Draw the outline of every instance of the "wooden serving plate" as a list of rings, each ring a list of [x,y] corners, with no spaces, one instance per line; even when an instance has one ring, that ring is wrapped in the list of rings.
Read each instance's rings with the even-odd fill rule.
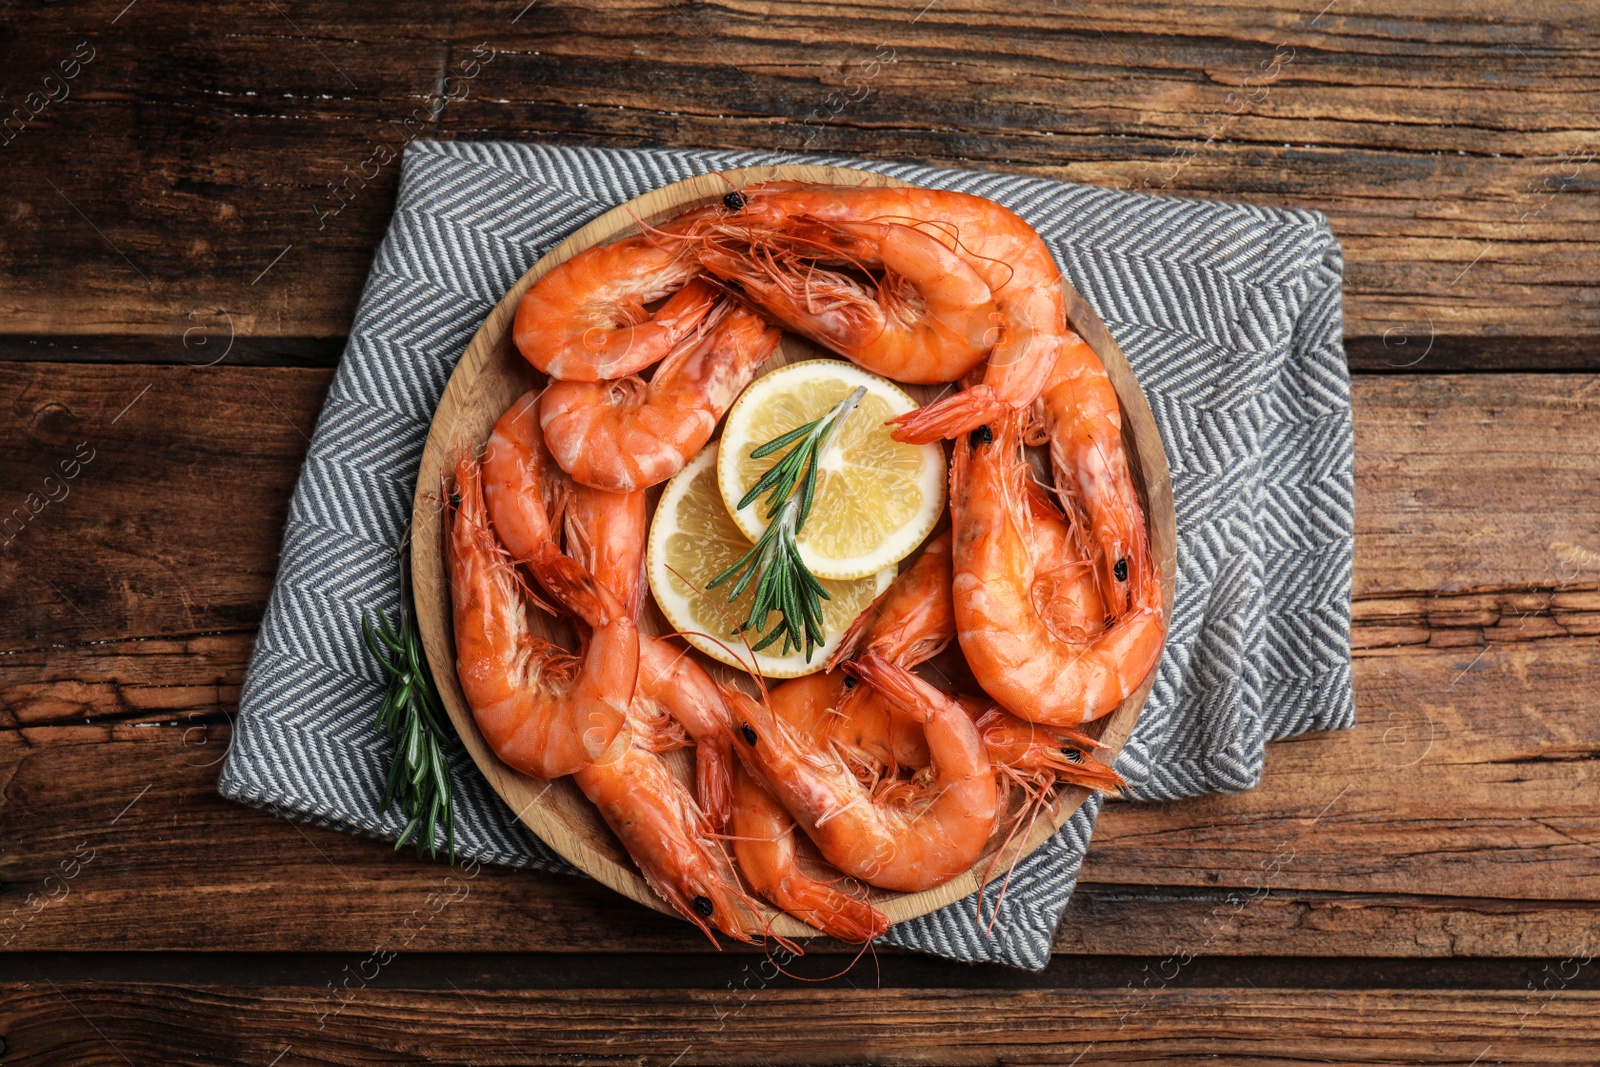
[[[533,281],[581,250],[637,232],[636,219],[654,223],[722,198],[730,189],[777,179],[844,185],[899,186],[907,183],[862,170],[775,164],[699,176],[657,189],[604,214],[570,236],[530,269],[495,307],[467,347],[439,403],[422,458],[414,501],[412,561],[415,602],[422,638],[437,688],[465,747],[497,793],[543,842],[601,883],[647,906],[672,913],[653,893],[602,819],[569,779],[543,782],[508,768],[488,748],[463,697],[456,674],[446,554],[446,523],[440,488],[459,446],[479,451],[503,410],[542,378],[517,352],[510,337],[517,303]],[[1070,323],[1100,355],[1120,398],[1130,461],[1145,504],[1152,548],[1163,575],[1164,613],[1170,619],[1175,569],[1175,520],[1168,467],[1155,421],[1127,361],[1092,307],[1064,280]],[[871,890],[871,899],[894,923],[918,917],[976,892],[985,870],[1001,870],[1039,846],[1081,805],[1089,792],[1067,787],[1029,833],[1004,846],[1001,831],[972,871],[935,889],[909,894]],[[1108,763],[1129,736],[1153,682],[1153,675],[1119,708],[1093,725],[1111,750],[1101,756]],[[787,332],[778,351],[762,372],[798,360],[832,355]],[[790,937],[815,935],[815,931],[787,915],[767,909],[772,931]],[[544,634],[573,648],[572,631],[566,622],[541,616]],[[669,630],[652,602],[640,623],[654,635]],[[716,678],[743,678],[733,670],[691,651]],[[674,769],[686,783],[692,780],[687,753],[673,753]],[[941,392],[938,387],[905,386],[921,403]]]

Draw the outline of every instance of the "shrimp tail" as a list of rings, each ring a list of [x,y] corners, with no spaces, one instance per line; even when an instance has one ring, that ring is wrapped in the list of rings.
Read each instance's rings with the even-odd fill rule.
[[[991,386],[980,383],[888,421],[897,428],[892,433],[893,440],[911,444],[924,444],[955,437],[996,421],[1013,409],[999,398]]]
[[[592,626],[626,614],[624,606],[605,586],[598,582],[583,566],[551,544],[545,544],[527,563],[545,589],[565,613]]]
[[[696,763],[695,771],[696,797],[712,829],[717,832],[723,832],[729,824],[733,806],[731,791],[732,753],[730,748],[701,740],[696,743],[695,753]]]
[[[929,709],[948,702],[949,698],[945,694],[914,674],[874,653],[870,652],[846,665],[846,670],[864,681],[889,702],[896,711],[921,721],[927,721]]]

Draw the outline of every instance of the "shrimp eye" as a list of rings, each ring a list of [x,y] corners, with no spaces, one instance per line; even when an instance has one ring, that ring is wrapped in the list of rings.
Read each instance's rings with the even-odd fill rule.
[[[757,744],[758,738],[756,732],[747,723],[739,725],[741,734],[747,743],[753,746]]]
[[[969,446],[976,447],[981,444],[988,444],[993,442],[993,434],[991,428],[987,425],[981,425],[969,433]]]
[[[846,674],[843,679],[843,684],[846,689],[852,689],[858,684],[858,680],[853,675]]]
[[[700,915],[708,918],[712,916],[714,912],[713,902],[707,897],[702,895],[697,895],[692,902],[695,911]]]
[[[748,199],[740,192],[736,190],[728,193],[721,199],[723,204],[729,211],[736,211],[740,210],[748,203]]]
[[[1117,581],[1126,581],[1128,577],[1128,567],[1127,560],[1124,558],[1118,560],[1115,565],[1113,570],[1114,576]]]
[[[1083,758],[1081,753],[1074,749],[1063,747],[1060,750],[1061,754],[1071,763],[1081,763]]]

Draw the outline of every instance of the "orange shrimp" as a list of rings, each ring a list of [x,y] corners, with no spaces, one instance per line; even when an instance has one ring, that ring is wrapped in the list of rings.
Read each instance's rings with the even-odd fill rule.
[[[499,418],[486,444],[482,466],[482,480],[488,515],[498,536],[513,558],[528,561],[558,536],[558,524],[570,492],[570,484],[553,463],[539,433],[538,410],[541,391],[535,388],[515,400]]]
[[[733,842],[739,868],[755,890],[782,910],[829,935],[848,942],[866,942],[882,935],[890,925],[886,917],[865,901],[852,896],[835,884],[811,877],[800,869],[794,839],[795,824],[785,809],[737,762],[733,767]]]
[[[683,648],[672,641],[639,634],[639,674],[632,707],[634,721],[662,724],[655,752],[673,744],[681,728],[695,741],[696,795],[712,830],[720,832],[729,824],[732,806],[729,779],[733,762],[728,711],[716,683]],[[647,527],[644,491],[622,494],[575,486],[565,517],[569,550],[623,601],[637,605],[642,597],[642,566]]]
[[[1125,783],[1113,769],[1088,754],[1100,746],[1099,742],[1073,729],[1045,727],[1017,717],[990,703],[980,711],[963,699],[993,761],[1012,782],[1028,782],[1036,787],[1047,787],[1058,782],[1066,782],[1109,794],[1118,793]]]
[[[726,849],[716,836],[729,821],[732,804],[726,790],[732,756],[727,742],[721,693],[699,667],[667,642],[640,635],[639,683],[629,709],[631,736],[619,737],[607,757],[578,772],[573,778],[610,826],[657,894],[710,936],[712,926],[737,940],[757,944],[765,929],[753,899],[745,892]],[[658,754],[680,746],[683,725],[696,738],[697,790],[701,803],[676,779]]]
[[[895,581],[851,623],[824,669],[829,672],[859,653],[874,652],[899,665],[908,666],[925,662],[940,653],[955,636],[953,605],[949,594],[952,569],[952,535],[948,529],[926,543],[914,562],[896,577]]]
[[[687,919],[711,937],[713,927],[738,940],[757,944],[765,930],[754,901],[744,890],[731,861],[688,791],[673,776],[660,757],[622,735],[602,760],[576,773],[574,780],[616,834],[654,891]]]
[[[1095,551],[1095,564],[1103,596],[1114,619],[1139,606],[1137,599],[1147,576],[1134,571],[1151,567],[1144,516],[1129,468],[1121,428],[1121,416],[1117,394],[1096,352],[1075,333],[1069,333],[1037,402],[1037,418],[1049,447],[1057,491],[1080,513]]]
[[[905,382],[934,383],[958,380],[984,357],[995,307],[988,286],[976,271],[935,237],[899,223],[836,220],[825,223],[792,216],[770,226],[742,213],[727,221],[711,218],[693,234],[703,239],[694,250],[709,273],[738,284],[743,295],[781,322],[869,370]],[[881,276],[878,281],[863,281],[860,276],[869,270]]]
[[[706,317],[716,293],[710,286],[690,284],[702,270],[692,255],[664,247],[656,237],[636,236],[581,251],[533,283],[520,300],[513,325],[513,339],[519,351],[534,367],[554,378],[575,381],[594,381],[631,375],[661,360]],[[654,314],[645,310],[646,303],[672,295]]]
[[[1038,570],[1034,554],[1035,530],[1026,484],[1030,474],[1021,453],[1020,415],[1012,414],[957,441],[951,472],[951,502],[955,533],[953,590],[958,636],[967,662],[981,686],[1007,710],[1032,722],[1072,727],[1110,712],[1140,685],[1159,657],[1165,632],[1158,574],[1143,539],[1130,546],[1126,570],[1135,581],[1131,609],[1093,638],[1052,630],[1050,615],[1041,613],[1032,593]]]
[[[751,312],[723,304],[706,319],[701,330],[682,339],[657,367],[648,383],[636,376],[600,382],[555,382],[546,390],[539,410],[545,442],[558,463],[580,484],[620,493],[643,489],[669,479],[701,450],[723,415],[777,346],[782,334]]]
[[[755,943],[764,932],[758,911],[740,883],[724,847],[713,837],[729,819],[726,780],[731,759],[722,694],[701,670],[669,644],[640,634],[637,639],[637,683],[627,710],[628,731],[618,735],[603,758],[575,773],[574,781],[596,807],[658,895],[710,936],[713,927],[738,940]],[[639,602],[646,513],[644,492],[612,493],[572,486],[564,517],[570,556],[561,553],[553,540],[523,547],[531,569],[564,609],[580,621],[590,653],[603,625],[592,604],[565,594],[560,584],[563,572],[592,572],[618,604]],[[661,753],[685,746],[684,728],[698,741],[709,732],[711,741],[695,746],[701,795],[718,814],[709,815],[661,762]],[[525,417],[516,425],[526,434],[520,444],[530,448],[528,433],[537,438],[537,426]],[[536,487],[523,487],[520,500],[539,500]]]
[[[552,560],[560,555],[558,536],[565,529],[569,552],[583,568],[599,578],[636,618],[642,603],[642,570],[647,521],[645,492],[611,493],[572,485],[546,452],[536,415],[540,394],[536,389],[515,401],[497,423],[485,453],[484,476],[490,518],[512,556],[528,563],[536,579],[559,581],[562,565]],[[731,804],[727,782],[732,759],[725,708],[718,688],[702,668],[671,642],[638,634],[638,679],[634,695],[634,723],[654,726],[641,743],[655,752],[666,751],[684,744],[673,723],[696,740],[697,795],[714,829],[721,830],[729,821]],[[591,626],[580,605],[574,614]]]
[[[479,463],[465,453],[457,458],[456,483],[459,500],[450,529],[450,566],[458,674],[466,701],[490,748],[512,768],[546,780],[577,771],[598,760],[624,730],[637,676],[638,640],[633,618],[607,589],[565,556],[547,560],[545,579],[563,601],[582,609],[593,621],[593,631],[582,656],[575,656],[530,631],[526,590],[512,562],[489,528]]]
[[[898,708],[924,725],[930,752],[929,769],[909,781],[890,779],[874,790],[866,787],[839,761],[819,758],[815,745],[777,717],[769,706],[736,689],[724,688],[734,720],[734,744],[746,768],[789,811],[829,862],[846,874],[882,888],[910,892],[938,886],[973,866],[994,828],[997,796],[994,772],[974,725],[960,705],[927,686],[937,700],[907,699]],[[870,654],[852,663],[850,670],[866,675],[881,659]]]
[[[989,354],[981,383],[898,418],[896,438],[917,444],[959,435],[998,417],[1004,411],[1028,408],[1042,389],[1068,326],[1059,269],[1041,237],[1016,214],[986,198],[957,192],[916,188],[842,187],[775,181],[743,189],[737,208],[715,224],[756,223],[775,229],[796,216],[829,224],[900,223],[936,238],[967,264],[989,288],[994,310],[982,341]]]

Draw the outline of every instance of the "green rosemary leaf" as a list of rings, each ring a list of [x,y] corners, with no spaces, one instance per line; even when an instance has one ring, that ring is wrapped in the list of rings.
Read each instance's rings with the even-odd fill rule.
[[[375,623],[363,615],[361,637],[387,678],[387,688],[376,714],[376,726],[393,741],[396,748],[387,774],[381,807],[386,810],[397,803],[406,821],[396,842],[396,849],[414,841],[417,854],[437,855],[436,834],[442,822],[452,863],[455,858],[454,805],[445,752],[455,742],[441,701],[428,671],[416,620],[404,600],[393,626],[380,612]]]
[[[758,459],[771,454],[786,445],[805,436],[810,433],[820,419],[797,427],[765,443],[752,451],[751,456]]]

